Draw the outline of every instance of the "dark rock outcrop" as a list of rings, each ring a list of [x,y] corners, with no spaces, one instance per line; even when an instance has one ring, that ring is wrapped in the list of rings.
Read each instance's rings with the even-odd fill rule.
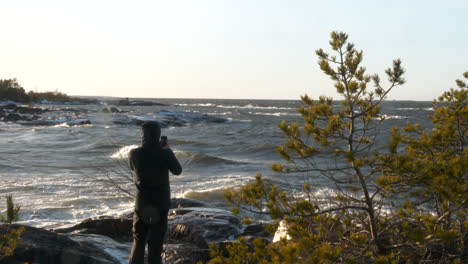
[[[178,208],[197,207],[206,207],[208,206],[204,203],[200,201],[192,199],[182,198],[172,198],[171,201],[171,209]]]
[[[91,124],[91,121],[88,119],[78,119],[80,113],[87,110],[69,109],[70,108],[59,109],[54,109],[52,110],[44,108],[39,108],[19,106],[15,104],[10,103],[5,105],[0,105],[0,121],[7,122],[17,122],[22,125],[31,126],[50,126],[62,124],[65,124],[69,126],[73,126]],[[56,117],[51,116],[45,117],[40,115],[48,112],[69,112],[73,113],[72,116]]]
[[[87,219],[80,223],[74,226],[69,228],[55,229],[54,231],[58,233],[67,233],[90,234],[97,234],[106,236],[111,238],[117,241],[132,241],[132,218],[117,218],[106,216],[95,218],[91,218]]]
[[[210,250],[207,248],[200,248],[197,246],[190,243],[179,243],[175,244],[168,244],[164,245],[164,249],[163,258],[167,263],[176,264],[192,264],[200,262],[205,263],[209,258],[209,254]]]
[[[243,229],[240,219],[232,214],[231,212],[223,209],[209,208],[202,202],[196,200],[179,198],[173,198],[171,201],[171,208],[169,212],[169,216],[168,231],[165,238],[165,251],[164,257],[168,263],[196,263],[199,261],[206,262],[209,258],[209,251],[208,244],[213,243],[218,243],[222,250],[236,238],[242,235],[250,242],[259,235],[263,240],[268,241],[272,240],[267,237],[262,238],[266,234],[263,225],[250,225]],[[118,218],[112,217],[101,217],[92,219],[88,219],[79,224],[69,228],[56,229],[55,232],[61,233],[65,233],[75,240],[82,241],[89,241],[102,248],[109,247],[109,243],[102,242],[102,236],[108,237],[121,242],[113,246],[115,250],[110,251],[122,251],[116,247],[128,246],[132,239],[132,235],[131,231],[133,214],[129,213]]]
[[[132,241],[132,230],[133,212],[118,217],[104,216],[96,218],[90,218],[86,219],[80,223],[71,227],[65,228],[54,229],[55,232],[60,233],[90,234],[95,234],[107,236],[117,241]],[[176,208],[180,210],[185,207],[196,207],[207,206],[203,203],[196,200],[180,198],[171,198],[171,208]],[[173,236],[182,237],[180,229],[173,229],[176,230],[180,230]],[[189,232],[184,231],[186,236]],[[193,208],[188,211],[193,211]],[[177,240],[180,241],[187,241],[185,240]]]
[[[29,121],[36,120],[40,118],[38,115],[48,111],[48,109],[37,108],[29,107],[18,106],[15,104],[10,103],[5,105],[0,105],[0,121],[8,122]]]
[[[19,106],[14,104],[6,104],[8,105],[0,106],[1,109],[8,110],[21,114],[41,114],[48,111],[48,109],[46,109],[30,107]]]
[[[204,238],[208,242],[226,240],[230,239],[240,233],[241,224],[239,218],[233,216],[231,212],[222,209],[206,208],[182,208],[184,209],[172,209],[169,216],[169,227],[171,228],[176,225],[184,226],[191,233],[196,234]],[[183,210],[183,214],[177,214],[179,210]]]
[[[76,242],[65,236],[46,230],[32,227],[24,226],[25,229],[21,236],[21,244],[15,250],[13,256],[7,257],[2,260],[1,264],[18,264],[26,262],[29,263],[66,264],[115,264],[119,263],[116,259],[92,244],[87,242]],[[0,234],[6,233],[7,227],[5,224],[0,227]],[[12,225],[13,228],[18,228],[20,225]]]

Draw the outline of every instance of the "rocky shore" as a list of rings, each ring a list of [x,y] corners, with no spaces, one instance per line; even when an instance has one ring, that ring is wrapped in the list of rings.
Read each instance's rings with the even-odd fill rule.
[[[66,264],[72,263],[89,264],[99,264],[126,263],[130,252],[132,237],[132,213],[118,217],[103,216],[98,218],[88,219],[74,226],[65,228],[58,228],[51,230],[40,229],[26,226],[21,240],[21,244],[15,251],[14,256],[6,258],[2,263],[11,264],[17,264],[25,262],[33,263]],[[172,208],[169,213],[169,227],[165,238],[164,257],[167,264],[196,263],[200,261],[204,263],[209,260],[209,243],[219,243],[220,248],[224,248],[238,237],[243,236],[250,238],[260,237],[271,242],[272,236],[266,232],[263,224],[243,225],[238,217],[234,216],[229,210],[213,208],[202,202],[190,199],[172,199]],[[6,231],[7,226],[3,224],[0,228],[0,234]]]
[[[90,120],[85,118],[81,118],[81,114],[86,113],[86,110],[69,108],[56,108],[52,109],[40,107],[26,106],[18,105],[14,103],[9,103],[4,105],[0,105],[0,121],[7,122],[13,122],[28,126],[50,126],[64,124],[70,126],[91,124]]]
[[[65,125],[69,126],[88,125],[95,122],[90,116],[98,112],[90,113],[84,109],[78,109],[66,107],[53,107],[47,108],[43,106],[32,106],[34,105],[25,106],[11,102],[4,104],[0,104],[0,121],[17,123],[26,126],[46,126]],[[160,123],[162,127],[177,127],[186,126],[191,124],[208,123],[223,123],[228,121],[227,119],[220,117],[200,113],[192,112],[165,111],[165,110],[136,115],[131,113],[131,109],[121,109],[114,107],[105,107],[98,113],[103,113],[111,115],[111,123],[118,125],[140,125],[147,121],[156,121]],[[125,106],[161,106],[162,104],[151,102],[146,102],[142,104],[138,104],[131,101],[131,104]]]

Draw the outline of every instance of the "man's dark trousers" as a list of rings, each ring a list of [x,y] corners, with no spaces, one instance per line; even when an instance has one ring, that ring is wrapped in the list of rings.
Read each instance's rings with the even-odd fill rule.
[[[163,249],[163,242],[164,236],[167,230],[167,215],[168,211],[166,210],[160,213],[160,223],[152,225],[147,225],[140,219],[136,213],[134,213],[133,222],[133,238],[134,240],[129,263],[144,263],[144,257],[146,241],[148,241],[148,260],[153,262],[147,262],[150,264],[162,264],[161,254]]]

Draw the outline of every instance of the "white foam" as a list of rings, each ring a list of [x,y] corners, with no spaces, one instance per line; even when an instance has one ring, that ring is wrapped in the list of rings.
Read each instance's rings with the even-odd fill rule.
[[[397,108],[397,110],[412,110],[410,111],[415,110],[420,110],[429,111],[433,111],[435,110],[431,107],[427,107],[429,108]]]
[[[385,120],[396,119],[405,119],[409,118],[407,116],[391,115],[387,115],[383,114],[385,115],[381,115],[375,119]]]
[[[259,112],[247,112],[250,114],[256,115],[273,116],[299,116],[299,114],[290,113],[282,112],[271,113]]]
[[[294,108],[288,107],[284,107],[266,106],[257,106],[250,104],[242,106],[228,105],[217,105],[216,107],[220,108],[235,109],[255,109],[272,110],[287,110],[296,109]]]
[[[187,106],[191,107],[193,106],[197,107],[197,106],[201,107],[205,107],[216,106],[215,104],[210,103],[206,103],[204,104],[177,104],[177,106]]]
[[[133,149],[138,147],[138,145],[128,145],[123,147],[116,152],[111,155],[111,158],[118,159],[123,159],[128,158],[129,152]]]

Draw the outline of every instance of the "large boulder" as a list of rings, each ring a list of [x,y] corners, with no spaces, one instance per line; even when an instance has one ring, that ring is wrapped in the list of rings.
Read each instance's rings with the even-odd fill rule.
[[[80,223],[71,227],[54,229],[54,232],[61,233],[88,234],[94,234],[106,236],[118,241],[132,241],[132,234],[133,212],[119,216],[121,217],[104,216],[93,218],[89,218],[84,220]],[[205,204],[197,200],[181,198],[173,198],[171,201],[171,208],[181,210],[182,208],[191,207],[190,212],[194,210],[195,207],[207,206]],[[181,238],[180,231],[176,236]],[[186,240],[177,240],[180,241],[188,241]],[[176,213],[172,212],[173,216]]]
[[[169,227],[172,228],[177,225],[185,227],[192,234],[196,234],[204,238],[208,243],[211,242],[231,239],[240,233],[241,227],[241,221],[229,211],[221,209],[209,208],[203,208],[195,207],[193,208],[172,209],[169,214]]]
[[[80,242],[74,241],[67,237],[53,232],[42,229],[26,226],[24,226],[24,231],[21,236],[21,240],[20,244],[15,250],[13,256],[6,257],[2,260],[2,264],[38,263],[57,264],[116,264],[120,262],[102,250],[90,243],[86,242]],[[0,225],[0,234],[6,233],[8,229],[8,225]],[[11,225],[10,228],[17,228],[21,225]]]
[[[67,228],[55,229],[54,231],[58,233],[64,233],[87,234],[94,234],[103,235],[111,238],[117,241],[132,241],[132,218],[125,217],[119,218],[112,217],[108,216],[102,216],[97,218],[92,218],[86,219],[82,222],[74,226]]]
[[[163,259],[165,260],[165,263],[176,264],[192,264],[200,262],[205,263],[209,259],[209,255],[210,249],[206,248],[200,248],[197,246],[190,243],[178,243],[176,244],[165,244],[164,247]]]

